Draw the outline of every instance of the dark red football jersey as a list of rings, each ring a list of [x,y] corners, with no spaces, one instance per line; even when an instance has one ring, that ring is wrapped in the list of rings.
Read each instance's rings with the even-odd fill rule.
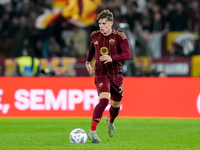
[[[105,36],[99,31],[94,31],[91,35],[91,42],[87,59],[88,62],[91,62],[94,56],[95,56],[96,61],[95,66],[95,76],[107,75],[108,76],[113,79],[117,76],[122,74],[122,66],[121,61],[124,60],[129,59],[131,58],[131,54],[129,42],[127,38],[123,32],[118,30],[112,30],[112,32],[110,35],[106,36]],[[113,61],[106,64],[105,65],[103,61],[100,61],[100,56],[102,56],[103,55],[110,55]]]

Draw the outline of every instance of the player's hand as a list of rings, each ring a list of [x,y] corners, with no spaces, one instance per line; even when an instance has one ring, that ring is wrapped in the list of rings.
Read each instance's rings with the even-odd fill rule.
[[[86,66],[87,72],[88,70],[89,75],[93,76],[95,73],[94,69],[92,67],[90,62],[86,62],[85,64]]]
[[[105,64],[109,62],[112,62],[112,57],[111,59],[110,55],[103,55],[101,56],[100,57],[100,61],[104,61],[104,65]]]

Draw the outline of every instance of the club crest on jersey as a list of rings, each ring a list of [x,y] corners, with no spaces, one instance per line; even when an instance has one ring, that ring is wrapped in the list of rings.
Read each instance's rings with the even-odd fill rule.
[[[113,45],[115,44],[115,40],[114,39],[110,39],[109,42],[112,46]]]
[[[109,52],[108,48],[106,47],[101,47],[100,52],[102,55],[107,55]]]

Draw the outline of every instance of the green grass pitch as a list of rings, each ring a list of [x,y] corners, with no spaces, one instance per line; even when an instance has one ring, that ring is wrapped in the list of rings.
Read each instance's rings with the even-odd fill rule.
[[[107,124],[104,117],[97,128],[97,133],[99,137],[102,141],[102,143],[97,144],[91,143],[90,139],[84,144],[74,144],[70,143],[69,138],[69,133],[75,128],[82,128],[88,133],[90,126],[91,118],[0,118],[0,150],[200,150],[200,120],[196,119],[155,119],[133,118],[117,118],[115,122],[115,133],[114,137],[110,138],[107,133]]]

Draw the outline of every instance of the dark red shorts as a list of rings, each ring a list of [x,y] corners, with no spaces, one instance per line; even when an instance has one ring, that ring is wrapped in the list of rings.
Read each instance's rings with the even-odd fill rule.
[[[111,99],[114,101],[120,101],[122,100],[123,92],[123,88],[122,79],[121,82],[120,86],[115,84],[114,81],[113,83],[111,79],[106,76],[95,76],[95,84],[97,89],[98,95],[103,92],[109,92],[111,95]]]

